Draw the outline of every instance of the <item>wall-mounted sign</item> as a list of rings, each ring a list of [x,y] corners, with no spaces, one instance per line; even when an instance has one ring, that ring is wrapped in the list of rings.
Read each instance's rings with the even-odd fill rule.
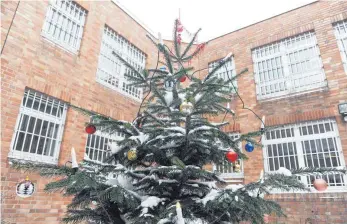
[[[32,196],[35,191],[35,187],[34,183],[31,182],[27,176],[26,179],[23,181],[17,184],[16,189],[16,193],[19,197],[26,198]]]

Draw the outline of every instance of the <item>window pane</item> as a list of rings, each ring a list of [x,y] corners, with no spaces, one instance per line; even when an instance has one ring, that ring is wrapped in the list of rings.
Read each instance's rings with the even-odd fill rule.
[[[343,64],[346,72],[347,72],[347,40],[346,36],[347,30],[347,21],[345,20],[339,22],[334,24],[335,35],[337,40],[338,46],[340,51]]]
[[[40,137],[39,143],[37,151],[37,154],[42,155],[44,147],[45,142],[45,138],[44,137]]]
[[[269,145],[267,146],[268,152],[268,156],[271,157],[272,157],[273,153],[272,155],[272,150],[271,145]]]
[[[333,129],[335,121],[331,119],[328,120],[312,121],[299,124],[286,126],[267,133],[269,133],[270,138],[263,138],[262,143],[267,151],[263,153],[268,163],[268,167],[266,167],[266,171],[274,171],[281,167],[285,167],[289,169],[296,169],[300,167],[337,167],[341,166],[341,160],[343,157],[339,152],[342,150],[337,148],[341,145],[336,143],[339,138],[338,131]],[[344,179],[335,174],[322,176],[327,180],[329,186],[346,186]],[[316,177],[312,176],[310,177],[303,177],[303,179],[307,179],[310,187],[312,187],[311,181],[313,181]],[[299,159],[297,150],[302,150],[300,153],[303,157]],[[293,142],[288,142],[289,139],[295,141]],[[272,132],[274,136],[270,136]],[[287,130],[284,132],[281,130]],[[298,144],[299,148],[296,147]]]
[[[31,134],[27,134],[25,137],[25,141],[23,150],[24,152],[28,152],[29,150],[30,144],[32,137],[32,135]]]
[[[15,150],[20,151],[22,150],[22,147],[24,142],[24,138],[25,134],[21,132],[20,131],[18,135],[17,139],[18,138],[16,142],[17,143],[15,147]]]
[[[54,137],[58,139],[58,133],[61,126],[58,124],[63,124],[66,114],[64,111],[66,109],[66,105],[62,102],[55,100],[59,105],[59,107],[63,112],[59,118],[57,117],[53,118],[51,114],[47,112],[47,107],[53,103],[48,97],[41,93],[26,89],[24,93],[23,100],[18,117],[17,125],[15,130],[12,150],[24,152],[20,154],[10,153],[8,157],[13,157],[17,159],[22,159],[29,160],[33,159],[36,161],[50,163],[56,163],[57,159],[47,159],[47,157],[31,156],[33,154],[50,156],[55,157],[55,153],[57,144],[55,140],[52,145],[51,139],[46,139]],[[57,124],[51,123],[52,117]],[[61,136],[59,136],[59,141],[61,140]],[[53,134],[55,130],[57,134]]]
[[[145,56],[143,52],[139,49],[133,45],[128,41],[122,37],[117,33],[107,26],[105,26],[101,46],[98,64],[97,75],[97,81],[101,83],[110,88],[120,90],[126,94],[137,99],[142,99],[142,89],[129,85],[129,81],[127,77],[124,77],[124,74],[135,76],[135,73],[131,72],[124,64],[119,61],[119,59],[115,58],[112,52],[115,51],[123,56],[123,58],[127,58],[128,62],[132,65],[140,72],[145,66]],[[137,55],[141,55],[141,58],[136,56]]]
[[[298,92],[305,91],[309,89],[324,87],[327,84],[324,82],[325,76],[324,71],[321,70],[321,60],[314,32],[308,32],[296,36],[287,38],[274,43],[256,48],[252,50],[254,67],[259,67],[255,71],[256,80],[260,80],[256,83],[257,87],[257,95],[258,99],[264,99],[274,97],[279,97],[288,94],[288,89],[291,92]],[[282,58],[285,58],[286,63],[282,64]],[[269,49],[280,49],[275,51]],[[284,71],[282,67],[287,67]],[[286,71],[287,74],[282,74]]]
[[[41,132],[41,136],[46,136],[47,134],[48,127],[49,123],[48,121],[44,121],[42,127]]]
[[[42,124],[42,120],[41,119],[37,119],[36,122],[35,131],[33,132],[37,135],[40,135],[40,132]]]
[[[31,144],[30,151],[31,153],[35,153],[36,152],[36,148],[38,143],[39,137],[37,136],[33,136],[33,139]]]
[[[63,1],[51,1],[47,11],[45,21],[42,30],[43,35],[50,40],[66,49],[76,52],[79,50],[79,44],[81,40],[83,32],[78,31],[83,28],[85,21],[85,17],[87,12],[80,6],[74,2],[70,1],[71,7],[67,6]]]
[[[29,116],[27,115],[23,115],[22,117],[20,130],[22,131],[26,131],[27,129],[28,122],[29,120]]]

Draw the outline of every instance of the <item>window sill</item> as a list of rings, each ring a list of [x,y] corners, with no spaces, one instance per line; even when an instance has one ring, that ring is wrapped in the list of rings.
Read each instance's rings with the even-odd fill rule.
[[[232,178],[243,179],[244,177],[244,173],[222,173],[224,174],[220,174],[219,177],[224,179],[225,178]]]
[[[297,92],[289,92],[286,94],[285,94],[278,96],[270,97],[272,96],[263,96],[261,97],[257,96],[257,100],[261,103],[263,103],[284,99],[300,96],[308,94],[315,92],[321,92],[326,91],[328,90],[328,86],[326,82],[326,81],[323,83],[325,84],[320,87],[315,88],[313,89]]]
[[[347,192],[347,187],[343,186],[339,187],[328,187],[327,190],[323,191],[318,191],[311,187],[308,189],[311,191],[290,191],[272,190],[270,191],[270,195],[287,194],[316,194],[333,193],[343,193]]]
[[[138,103],[140,103],[142,101],[142,97],[141,99],[133,96],[132,95],[127,93],[120,89],[101,80],[97,78],[96,77],[96,82],[98,83],[102,86],[106,88],[117,92],[123,96],[129,98],[130,98]]]
[[[41,36],[43,40],[43,41],[47,42],[53,46],[58,48],[72,55],[73,56],[78,56],[79,52],[80,51],[76,50],[70,49],[57,42],[56,41],[51,39],[50,36],[46,35],[45,34],[41,32]]]
[[[11,150],[8,155],[8,158],[10,162],[14,160],[17,161],[23,162],[24,163],[29,162],[45,164],[56,165],[58,164],[58,160],[53,158],[54,157],[38,155],[31,154],[33,153],[15,151]]]

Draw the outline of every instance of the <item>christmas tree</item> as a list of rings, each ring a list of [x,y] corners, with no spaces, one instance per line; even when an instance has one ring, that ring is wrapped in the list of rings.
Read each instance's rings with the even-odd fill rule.
[[[112,134],[119,133],[125,137],[109,144],[110,156],[101,164],[85,158],[79,165],[72,150],[72,166],[49,166],[41,164],[13,162],[13,167],[30,171],[39,171],[42,176],[62,176],[59,180],[49,183],[45,188],[48,192],[64,190],[64,195],[74,196],[68,207],[67,214],[63,221],[67,223],[77,223],[82,222],[112,224],[128,223],[135,224],[187,224],[238,223],[242,221],[249,221],[253,223],[264,223],[263,216],[270,213],[279,216],[285,215],[277,203],[267,199],[265,195],[274,189],[286,191],[307,191],[307,187],[298,180],[298,176],[324,175],[334,173],[345,173],[345,170],[338,170],[327,168],[302,168],[298,170],[288,170],[282,167],[277,172],[261,174],[259,180],[245,185],[227,186],[223,179],[219,178],[217,173],[202,169],[204,165],[213,163],[218,164],[224,159],[231,163],[239,159],[248,159],[238,146],[240,141],[247,142],[247,147],[251,148],[258,145],[257,136],[262,135],[266,128],[250,133],[243,134],[239,139],[233,139],[221,129],[230,123],[224,121],[226,114],[235,115],[226,105],[230,100],[230,92],[234,91],[239,96],[232,82],[241,74],[247,72],[246,68],[235,77],[231,77],[226,81],[215,74],[218,69],[223,69],[231,59],[230,53],[202,78],[194,77],[193,68],[185,66],[202,51],[206,43],[196,45],[195,41],[199,31],[194,34],[190,42],[183,47],[181,36],[183,28],[179,20],[175,20],[172,50],[164,44],[148,37],[158,49],[158,62],[155,69],[139,71],[114,51],[114,55],[127,66],[127,76],[134,86],[147,92],[140,106],[138,116],[131,122],[117,120],[70,105],[75,109],[92,116],[92,122],[88,123],[87,130],[91,133],[98,130]],[[182,84],[186,78],[190,79],[184,87]],[[159,54],[163,55],[163,61],[159,61]],[[166,69],[158,69],[159,63]],[[221,122],[214,122],[220,117]]]

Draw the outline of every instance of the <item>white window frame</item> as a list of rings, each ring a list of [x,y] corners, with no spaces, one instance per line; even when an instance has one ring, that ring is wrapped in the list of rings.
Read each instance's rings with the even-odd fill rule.
[[[337,157],[336,162],[341,166],[334,166],[334,168],[345,168],[346,164],[345,163],[336,120],[332,119],[323,119],[325,120],[310,121],[288,125],[274,129],[264,134],[262,138],[263,150],[264,168],[265,172],[271,173],[276,171],[277,166],[274,161],[276,157],[278,161],[278,167],[282,166],[279,159],[283,157],[282,162],[286,167],[286,157],[289,162],[287,168],[292,169],[290,160],[290,156],[294,159],[292,160],[297,168],[304,167],[308,167],[304,164],[308,164],[308,158],[311,158],[310,163],[314,164],[312,157],[316,156],[319,158],[323,155],[325,167],[328,160],[333,165],[332,157]],[[342,186],[329,186],[327,190],[331,192],[342,191],[347,191],[347,179],[346,175],[341,175],[342,181],[343,181]],[[330,138],[335,151],[327,151],[319,152],[319,147],[323,150],[324,142],[331,148],[328,138]],[[316,192],[309,181],[307,176],[300,177],[302,182],[312,190],[312,192]],[[306,147],[305,143],[309,144],[309,148],[313,142],[316,153],[312,153],[311,149],[305,151],[303,147]],[[292,148],[293,155],[288,155],[290,150],[286,156],[283,150],[285,144],[287,149]],[[273,153],[270,157],[268,153],[268,147],[269,145]],[[269,170],[271,169],[269,162],[271,158],[273,158],[272,163],[273,170]],[[305,129],[308,134],[310,129],[312,134],[303,135]],[[277,150],[277,155],[274,155],[274,150]],[[317,162],[319,167],[321,160]],[[274,191],[273,193],[282,193],[280,192]],[[282,155],[280,155],[280,150],[282,150]],[[292,147],[288,147],[291,143]],[[282,145],[280,149],[278,145]],[[325,156],[329,153],[329,157]],[[283,139],[282,136],[286,136]]]
[[[75,2],[70,0],[50,0],[49,3],[46,15],[41,34],[46,39],[62,48],[71,52],[77,54],[80,48],[86,18],[87,14],[87,11]]]
[[[66,115],[68,106],[67,104],[59,100],[30,89],[26,89],[22,100],[20,109],[16,123],[10,149],[8,156],[9,158],[23,160],[28,160],[36,162],[53,164],[57,164],[59,156],[63,132],[65,124]],[[23,134],[24,137],[20,151],[15,149],[18,145],[19,134]],[[21,130],[24,117],[25,116],[29,117],[26,125],[25,130]],[[30,152],[33,145],[33,141],[34,137],[37,137],[35,153]],[[35,119],[32,132],[28,132],[31,119]],[[29,135],[31,136],[28,151],[24,148]],[[42,154],[38,154],[39,146],[43,139],[43,145]],[[43,128],[43,124],[48,121],[46,132],[42,136]],[[49,148],[48,155],[44,155],[46,143],[49,144]],[[34,100],[29,108],[28,104],[28,99]],[[52,124],[54,125],[51,134],[48,134]],[[53,108],[57,108],[55,116],[53,112]],[[36,125],[39,124],[38,119],[40,119],[41,123],[40,127]],[[34,109],[35,102],[39,109]],[[52,147],[55,139],[56,142],[55,147]],[[59,116],[58,114],[60,110],[62,114]],[[55,125],[59,125],[57,129]],[[50,111],[47,110],[50,106]],[[52,149],[54,150],[51,156]],[[38,129],[38,135],[36,132]],[[54,136],[57,135],[54,140]]]
[[[233,163],[231,163],[224,158],[222,158],[221,163],[220,165],[217,164],[213,164],[213,171],[218,172],[220,172],[220,173],[219,177],[228,179],[229,178],[243,178],[244,176],[244,168],[243,161],[240,159],[237,160],[240,165],[240,172],[234,172],[233,169]],[[240,133],[230,133],[229,135],[235,140],[241,137]],[[222,172],[218,171],[221,169],[217,167],[219,166],[223,167],[227,167],[228,170],[231,170],[231,172]],[[242,150],[242,142],[240,141],[238,145],[238,148]],[[225,181],[230,182],[230,180],[227,180]]]
[[[347,75],[347,20],[343,20],[345,21],[340,21],[334,24],[333,24],[335,36],[336,36],[338,45],[340,52],[344,69]]]
[[[141,73],[144,68],[145,70],[146,55],[138,48],[120,35],[115,31],[106,25],[105,26],[103,33],[102,41],[100,51],[96,76],[96,81],[105,86],[121,93],[138,101],[142,100],[143,94],[143,90],[130,85],[129,81],[124,74],[132,72],[113,54],[113,50],[120,55],[124,59],[134,67]]]
[[[320,56],[320,52],[315,33],[313,32],[307,32],[296,36],[284,39],[274,43],[258,47],[252,50],[252,54],[256,88],[257,99],[260,100],[281,98],[323,89],[327,86],[327,83],[322,61]]]
[[[234,56],[232,56],[229,62],[228,62],[216,71],[216,72],[213,74],[219,78],[221,78],[225,81],[229,81],[229,77],[231,79],[235,77],[236,75],[236,70],[235,65]],[[229,88],[231,89],[231,93],[235,93],[236,92],[238,88],[237,85],[237,81],[235,78],[232,83],[233,84],[229,83]],[[208,65],[209,71],[210,72],[218,65],[221,59],[209,63]],[[236,89],[236,91],[235,92],[234,86]],[[225,67],[226,65],[226,69]]]
[[[104,164],[103,159],[104,159],[111,155],[111,151],[108,144],[109,143],[105,144],[107,138],[107,142],[114,141],[119,141],[123,139],[125,137],[118,133],[111,134],[98,130],[93,134],[88,134],[86,141],[85,154],[85,159],[92,161],[97,163]],[[102,151],[101,156],[101,160],[99,160],[99,151]],[[89,157],[92,148],[93,152],[92,158]],[[94,157],[95,150],[96,151],[98,151],[96,159]],[[94,145],[90,145],[92,144],[92,138],[94,138]],[[99,139],[99,141],[97,144],[97,139]],[[102,145],[103,149],[99,147]]]

